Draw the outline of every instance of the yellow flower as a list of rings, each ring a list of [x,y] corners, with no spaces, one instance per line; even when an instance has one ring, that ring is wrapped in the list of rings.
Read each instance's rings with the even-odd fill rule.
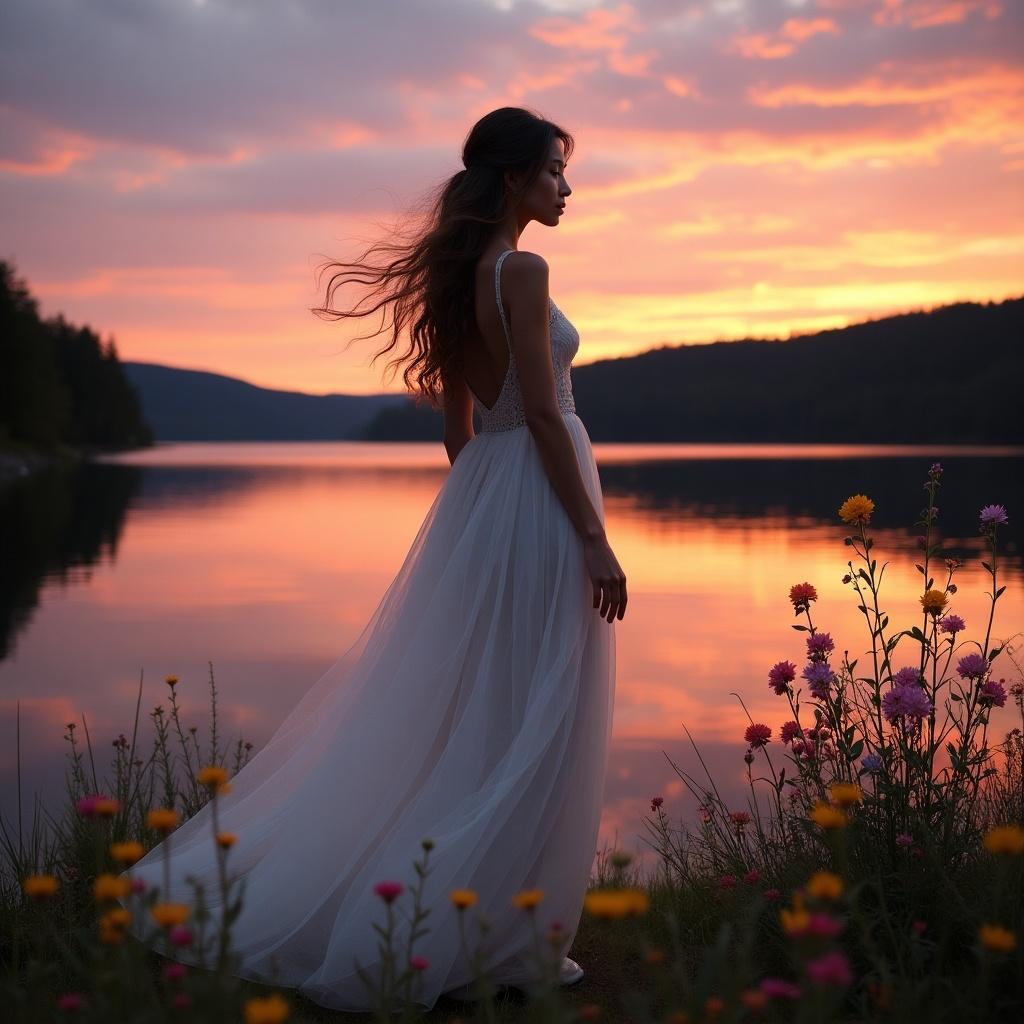
[[[234,845],[237,838],[235,834],[230,832],[218,832],[215,837],[218,844],[222,849],[227,849]]]
[[[179,680],[178,676],[174,675],[166,675],[165,680],[166,684],[173,688],[177,684]]]
[[[543,891],[539,889],[525,890],[519,892],[513,896],[512,901],[517,908],[529,910],[535,908],[543,898]]]
[[[145,852],[142,844],[135,841],[126,841],[111,844],[109,849],[112,857],[116,860],[127,865],[133,864],[142,858]]]
[[[809,812],[809,818],[825,830],[843,827],[847,824],[847,816],[840,810],[833,807],[825,801],[816,801]]]
[[[455,906],[460,909],[465,909],[475,904],[479,898],[475,891],[466,889],[457,889],[450,892],[450,899]]]
[[[26,877],[23,881],[23,889],[26,894],[34,899],[41,899],[53,896],[59,888],[59,882],[53,875],[41,874]]]
[[[843,892],[843,881],[837,874],[822,870],[814,873],[808,881],[805,887],[808,894],[814,898],[824,901],[837,901]]]
[[[843,522],[849,523],[858,522],[868,522],[874,507],[874,502],[865,495],[857,494],[846,499],[839,508],[838,513]]]
[[[633,888],[596,890],[585,895],[584,904],[586,911],[597,918],[612,919],[643,914],[649,909],[649,897],[645,891]]]
[[[1005,953],[1010,952],[1016,947],[1016,938],[1015,933],[999,925],[991,924],[986,924],[981,926],[978,937],[982,945],[987,949],[993,952]]]
[[[922,605],[924,612],[937,616],[942,613],[948,602],[948,597],[945,592],[935,589],[929,589],[919,599]]]
[[[101,817],[114,817],[122,805],[116,799],[104,798],[95,801],[94,807],[95,813]]]
[[[781,925],[786,934],[790,936],[803,933],[809,924],[810,916],[803,904],[803,899],[800,893],[796,892],[793,897],[793,909],[781,908],[779,912]]]
[[[110,873],[102,873],[95,879],[93,887],[94,898],[98,902],[113,900],[127,897],[130,891],[130,880]]]
[[[855,805],[863,802],[863,791],[858,785],[844,782],[835,782],[830,787],[829,791],[833,802],[841,808]]]
[[[257,997],[247,1000],[243,1007],[245,1024],[282,1024],[288,1017],[290,1013],[290,1004],[279,994],[275,993],[265,997]]]
[[[151,914],[154,920],[165,929],[182,924],[189,917],[190,909],[186,904],[176,903],[157,903],[151,909]]]
[[[149,827],[159,831],[170,832],[177,824],[179,819],[178,812],[172,808],[155,808],[150,810],[147,814],[146,822]]]
[[[646,913],[649,909],[649,897],[647,893],[640,889],[633,888],[624,890],[627,902],[627,912],[630,916],[634,916]]]
[[[648,964],[655,965],[659,965],[664,962],[666,956],[665,951],[659,948],[653,948],[648,950],[645,956],[645,959]]]
[[[227,771],[223,767],[215,765],[211,765],[201,769],[196,775],[196,779],[199,783],[215,791],[220,791],[223,786],[227,783],[228,777]]]
[[[100,940],[107,944],[117,944],[123,940],[125,930],[131,918],[131,914],[127,909],[119,907],[108,911],[99,919]]]
[[[988,851],[996,854],[1011,855],[1024,855],[1024,829],[1016,825],[1002,825],[994,828],[987,833],[983,839],[983,844]]]

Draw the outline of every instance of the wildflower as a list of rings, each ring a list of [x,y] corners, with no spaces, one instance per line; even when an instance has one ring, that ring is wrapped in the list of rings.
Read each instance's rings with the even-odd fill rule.
[[[100,902],[126,898],[130,891],[130,884],[129,880],[110,873],[102,873],[95,879],[93,887],[93,894],[96,901]]]
[[[920,670],[916,667],[907,666],[898,670],[892,678],[892,685],[897,686],[916,685],[920,686],[922,683],[922,676]]]
[[[748,748],[744,755],[744,762],[748,765],[752,765],[755,759],[752,749]]]
[[[465,909],[475,904],[479,898],[475,891],[466,889],[458,889],[452,891],[449,898],[454,905],[459,909]]]
[[[842,811],[835,808],[823,801],[816,801],[809,812],[809,818],[825,830],[829,830],[842,827],[847,824],[847,817]]]
[[[663,797],[657,796],[651,799],[651,807],[652,811],[656,811],[663,803]]]
[[[980,679],[985,675],[989,668],[989,664],[986,658],[980,653],[973,653],[967,655],[960,659],[957,665],[957,671],[961,678],[970,679]]]
[[[205,786],[214,792],[219,792],[228,783],[228,773],[223,767],[216,765],[211,765],[202,768],[196,775],[196,781],[201,785]]]
[[[530,890],[523,890],[515,894],[512,899],[513,904],[520,909],[525,909],[529,910],[535,908],[541,901],[544,895],[543,890],[536,889]]]
[[[374,887],[374,892],[386,903],[391,904],[404,890],[404,884],[394,881],[383,881],[378,883]]]
[[[649,898],[644,890],[634,889],[606,889],[585,893],[584,906],[588,913],[603,919],[612,919],[644,913],[649,909]]]
[[[718,884],[720,889],[728,891],[735,888],[737,881],[734,875],[726,873],[720,876]]]
[[[997,681],[989,679],[981,684],[978,691],[978,702],[983,706],[996,706],[1001,707],[1005,705],[1007,694],[1006,690],[1002,684],[1003,680]]]
[[[755,884],[761,879],[761,872],[757,869],[749,869],[744,876],[744,883],[751,885]]]
[[[149,827],[159,831],[167,833],[174,829],[178,823],[179,818],[178,813],[174,808],[153,808],[147,814],[146,823]]]
[[[1005,507],[1001,505],[989,505],[982,508],[979,514],[980,525],[982,529],[991,528],[997,525],[1006,525],[1008,521],[1007,513]]]
[[[805,886],[807,893],[814,898],[823,901],[833,902],[839,899],[843,891],[843,882],[839,876],[829,871],[819,870],[812,875]]]
[[[156,903],[150,911],[152,917],[160,926],[169,929],[184,923],[190,913],[190,909],[185,903]]]
[[[180,981],[187,974],[187,968],[185,964],[177,962],[171,962],[164,965],[162,972],[164,978],[169,981],[173,982]]]
[[[418,971],[426,970],[429,966],[429,962],[423,956],[415,955],[409,958],[409,965],[413,970]]]
[[[95,800],[94,809],[96,816],[108,818],[114,817],[121,807],[120,802],[113,798],[100,797]]]
[[[834,649],[834,642],[829,633],[817,633],[812,635],[808,636],[806,643],[807,647],[807,655],[810,660],[826,660],[828,656]]]
[[[788,721],[782,725],[780,732],[780,740],[784,743],[790,743],[794,737],[800,735],[800,729],[799,724],[795,721]]]
[[[265,997],[254,997],[247,1000],[243,1006],[245,1024],[282,1024],[288,1017],[291,1009],[289,1004],[278,992]]]
[[[816,601],[818,596],[814,586],[807,582],[801,584],[793,585],[790,589],[789,598],[796,612],[808,609],[811,601]]]
[[[119,862],[128,865],[132,865],[142,858],[145,852],[142,844],[134,841],[111,843],[109,850],[112,857]]]
[[[784,932],[791,937],[797,937],[805,933],[810,917],[803,905],[802,895],[797,891],[793,897],[793,908],[781,908],[779,912],[781,926]]]
[[[883,765],[883,761],[880,755],[876,754],[869,754],[864,756],[861,763],[864,769],[872,773],[880,771]]]
[[[983,844],[988,851],[995,854],[1017,856],[1024,854],[1024,829],[1016,825],[1005,825],[995,827],[988,832],[983,839]]]
[[[578,1014],[582,1020],[597,1020],[600,1016],[600,1005],[592,1003],[586,1003],[579,1007]]]
[[[842,521],[846,523],[868,523],[874,508],[874,502],[865,495],[857,494],[846,499],[838,509],[838,513]]]
[[[730,813],[730,818],[734,825],[741,828],[750,823],[751,817],[749,813],[744,811],[735,811]]]
[[[797,667],[794,663],[787,661],[781,661],[773,665],[768,674],[769,685],[777,695],[782,695],[787,692],[789,684],[795,680]]]
[[[924,612],[937,617],[944,611],[948,601],[948,597],[945,592],[935,589],[929,589],[919,598]]]
[[[799,987],[791,982],[777,978],[764,978],[760,984],[760,991],[770,998],[782,998],[797,999],[801,996],[801,991]]]
[[[704,1006],[705,1013],[709,1019],[713,1019],[721,1014],[725,1007],[724,1001],[719,997],[715,995],[710,995],[705,999]]]
[[[56,999],[57,1008],[66,1012],[75,1012],[83,1008],[84,1004],[83,996],[77,992],[69,992],[61,995]]]
[[[919,936],[926,930],[927,925],[925,921],[919,920],[914,920],[911,925],[913,932]]]
[[[90,819],[96,816],[96,802],[106,798],[101,795],[88,795],[79,799],[76,803],[76,809],[81,816],[85,818]]]
[[[843,782],[835,782],[828,788],[833,802],[838,806],[844,808],[863,802],[863,790],[855,784]]]
[[[820,986],[832,986],[845,987],[850,985],[853,979],[849,962],[845,954],[838,950],[832,950],[813,960],[806,963],[805,967],[808,977],[816,984]]]
[[[664,950],[655,948],[647,951],[645,955],[645,961],[649,964],[656,966],[661,964],[664,962],[666,955]]]
[[[123,941],[126,929],[131,917],[130,912],[124,908],[117,907],[108,911],[99,918],[99,938],[102,943],[115,946]]]
[[[965,630],[965,622],[963,618],[958,615],[951,613],[940,619],[938,623],[941,632],[946,633],[955,634]]]
[[[901,833],[895,837],[895,844],[905,848],[913,845],[913,836],[907,833]]]
[[[147,884],[143,878],[139,877],[133,877],[131,880],[130,889],[131,893],[139,894],[146,891],[147,887]]]
[[[177,675],[167,675],[165,678],[165,683],[173,689],[178,683],[179,679]]]
[[[781,895],[781,891],[776,888],[767,888],[762,893],[762,897],[766,902],[771,903],[777,902]]]
[[[190,929],[182,925],[172,927],[168,935],[170,943],[175,946],[185,947],[190,945],[193,940],[193,935]]]
[[[827,661],[816,661],[807,663],[801,675],[809,682],[809,691],[816,700],[827,700],[829,686],[832,682],[835,675]]]
[[[996,924],[983,924],[979,930],[978,938],[981,943],[988,951],[1003,953],[1011,952],[1016,946],[1016,937],[1013,931]]]
[[[795,756],[802,760],[811,760],[816,754],[816,745],[813,741],[797,740],[792,744],[792,751]]]
[[[23,881],[22,886],[25,893],[30,897],[37,900],[49,898],[57,892],[59,885],[57,878],[49,874],[40,874],[26,877]]]
[[[771,735],[771,731],[770,727],[764,724],[756,723],[747,727],[744,737],[746,741],[753,748],[760,748],[765,746],[769,742]]]
[[[222,849],[228,849],[236,843],[237,837],[234,833],[228,832],[217,832],[215,836],[216,841]]]
[[[192,1004],[192,998],[186,991],[178,991],[174,993],[171,1001],[172,1005],[175,1009],[188,1009]]]
[[[926,693],[921,687],[915,685],[891,687],[882,697],[882,710],[887,721],[892,722],[898,718],[907,723],[916,723],[928,717],[932,711],[932,704]]]
[[[757,1013],[764,1009],[768,1001],[768,997],[763,991],[756,989],[748,989],[740,992],[740,1000],[745,1007],[755,1013]]]
[[[934,462],[930,468],[929,473],[930,476],[936,477],[940,476],[943,471],[943,468],[939,462]]]
[[[819,938],[833,938],[841,934],[845,926],[843,921],[830,915],[818,912],[810,915],[806,928],[806,934]]]

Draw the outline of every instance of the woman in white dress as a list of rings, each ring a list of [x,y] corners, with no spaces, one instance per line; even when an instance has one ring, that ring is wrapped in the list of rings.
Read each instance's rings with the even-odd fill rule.
[[[305,694],[267,743],[231,781],[230,793],[217,797],[218,827],[238,837],[227,858],[229,875],[243,878],[244,906],[230,934],[241,977],[293,987],[324,1007],[363,1012],[372,1005],[356,965],[375,976],[381,965],[374,923],[384,924],[387,909],[373,887],[384,879],[412,885],[423,838],[434,841],[422,900],[430,910],[412,952],[423,957],[413,999],[429,1010],[443,993],[465,994],[474,970],[462,952],[453,889],[471,889],[479,895],[465,922],[481,913],[489,924],[483,947],[492,982],[526,988],[536,977],[533,929],[560,923],[567,954],[578,927],[597,843],[614,694],[615,626],[627,605],[625,577],[605,535],[601,486],[588,434],[575,412],[569,371],[580,335],[548,295],[548,264],[517,244],[529,222],[555,227],[571,192],[564,173],[574,139],[558,126],[522,108],[504,107],[481,118],[465,140],[462,169],[441,186],[427,229],[406,245],[380,244],[399,257],[376,271],[379,281],[393,282],[394,334],[408,324],[418,393],[441,401],[450,469],[397,575],[355,642]],[[190,903],[198,881],[219,918],[217,868],[208,804],[170,834],[170,890],[159,898]],[[151,886],[165,887],[162,843],[131,868]],[[408,933],[408,890],[392,904],[400,950]],[[526,888],[543,890],[535,921],[512,898]],[[560,981],[569,985],[583,977],[580,966],[565,956]],[[356,268],[365,283],[367,263],[330,265]],[[480,414],[481,432],[473,434],[473,407]],[[173,957],[194,963],[186,947]],[[320,308],[336,316],[368,315]]]

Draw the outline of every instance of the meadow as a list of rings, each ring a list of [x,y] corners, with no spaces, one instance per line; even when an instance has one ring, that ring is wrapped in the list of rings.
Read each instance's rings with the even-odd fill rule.
[[[112,762],[102,770],[87,727],[67,722],[67,801],[53,814],[36,805],[27,831],[0,820],[0,989],[10,1021],[204,1021],[439,1020],[688,1022],[927,1020],[984,1021],[1018,1016],[1024,1004],[1024,733],[1024,694],[1017,632],[995,632],[1000,597],[999,528],[1009,522],[1004,505],[986,504],[977,514],[990,590],[987,621],[966,623],[956,610],[960,560],[944,556],[936,525],[943,467],[935,462],[928,473],[919,520],[920,619],[891,625],[871,525],[875,504],[867,494],[850,495],[837,509],[846,553],[838,568],[864,623],[861,637],[834,637],[815,615],[817,588],[805,580],[779,585],[807,649],[803,665],[778,659],[753,686],[768,686],[779,703],[777,722],[749,721],[744,734],[749,797],[744,807],[729,806],[694,742],[693,767],[672,766],[699,804],[696,821],[675,820],[663,796],[652,793],[644,822],[657,870],[643,875],[621,851],[600,851],[571,955],[585,967],[585,981],[569,990],[556,986],[559,930],[540,926],[544,891],[520,891],[515,905],[534,922],[537,984],[528,991],[500,990],[488,980],[486,931],[474,911],[480,895],[467,888],[450,892],[477,973],[476,1000],[443,999],[428,1013],[414,1003],[431,912],[421,899],[435,844],[425,835],[413,885],[383,877],[374,885],[381,909],[379,929],[366,943],[384,950],[380,970],[363,977],[374,1012],[348,1016],[318,1007],[289,989],[259,986],[235,976],[231,935],[244,901],[244,879],[232,876],[232,852],[245,838],[218,829],[215,808],[254,749],[241,738],[229,745],[219,733],[216,682],[210,668],[210,722],[204,738],[180,721],[177,676],[166,676],[167,703],[149,712],[149,737],[140,735],[141,684],[132,727],[112,740]],[[169,903],[131,877],[131,864],[212,801],[210,848],[220,867],[219,911],[211,914],[200,891],[191,903]],[[1003,736],[989,735],[992,709],[1010,706],[1021,721]],[[145,926],[146,941],[137,942],[128,925]],[[399,921],[409,925],[407,942],[398,943]]]

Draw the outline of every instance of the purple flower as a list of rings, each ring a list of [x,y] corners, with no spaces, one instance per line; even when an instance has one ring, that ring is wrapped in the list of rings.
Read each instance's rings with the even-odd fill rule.
[[[943,468],[940,462],[936,462],[931,465],[930,471],[930,475],[937,476],[943,472]]]
[[[801,676],[808,681],[810,694],[816,699],[825,700],[828,695],[828,688],[834,677],[834,673],[828,663],[824,661],[813,661],[806,664]]]
[[[990,706],[994,705],[1000,707],[1004,706],[1007,696],[1007,692],[1000,682],[991,679],[987,680],[979,687],[978,694],[979,703],[986,706]]]
[[[949,614],[939,620],[940,630],[945,633],[949,633],[953,634],[964,631],[965,627],[965,622],[959,615],[953,614]]]
[[[896,844],[904,848],[912,846],[914,841],[913,836],[907,833],[898,834],[895,839]]]
[[[760,988],[761,992],[770,998],[783,998],[796,999],[800,997],[801,991],[799,987],[791,982],[778,978],[766,978],[761,981]]]
[[[796,665],[788,661],[779,661],[768,672],[769,684],[776,694],[781,695],[787,692],[788,686],[796,677]]]
[[[916,685],[895,686],[882,696],[882,708],[885,718],[891,722],[898,718],[909,724],[926,718],[932,712],[932,704],[923,688]]]
[[[818,633],[807,638],[807,654],[809,659],[813,661],[821,661],[826,660],[828,656],[834,649],[834,642],[829,633]]]
[[[820,986],[831,986],[846,987],[852,983],[853,977],[849,962],[845,954],[839,950],[832,950],[816,959],[806,962],[806,972],[809,978],[816,984]]]
[[[987,659],[979,653],[972,653],[960,659],[957,665],[957,672],[963,678],[968,679],[979,679],[983,677],[988,670],[989,665]]]
[[[917,685],[921,685],[921,673],[919,669],[915,667],[903,667],[893,677],[892,681],[894,686]]]
[[[1004,506],[995,504],[983,507],[980,512],[980,525],[983,530],[998,525],[1006,525],[1008,522],[1007,512]]]
[[[883,763],[881,756],[877,754],[868,754],[862,758],[862,765],[868,772],[876,772],[881,770]]]

